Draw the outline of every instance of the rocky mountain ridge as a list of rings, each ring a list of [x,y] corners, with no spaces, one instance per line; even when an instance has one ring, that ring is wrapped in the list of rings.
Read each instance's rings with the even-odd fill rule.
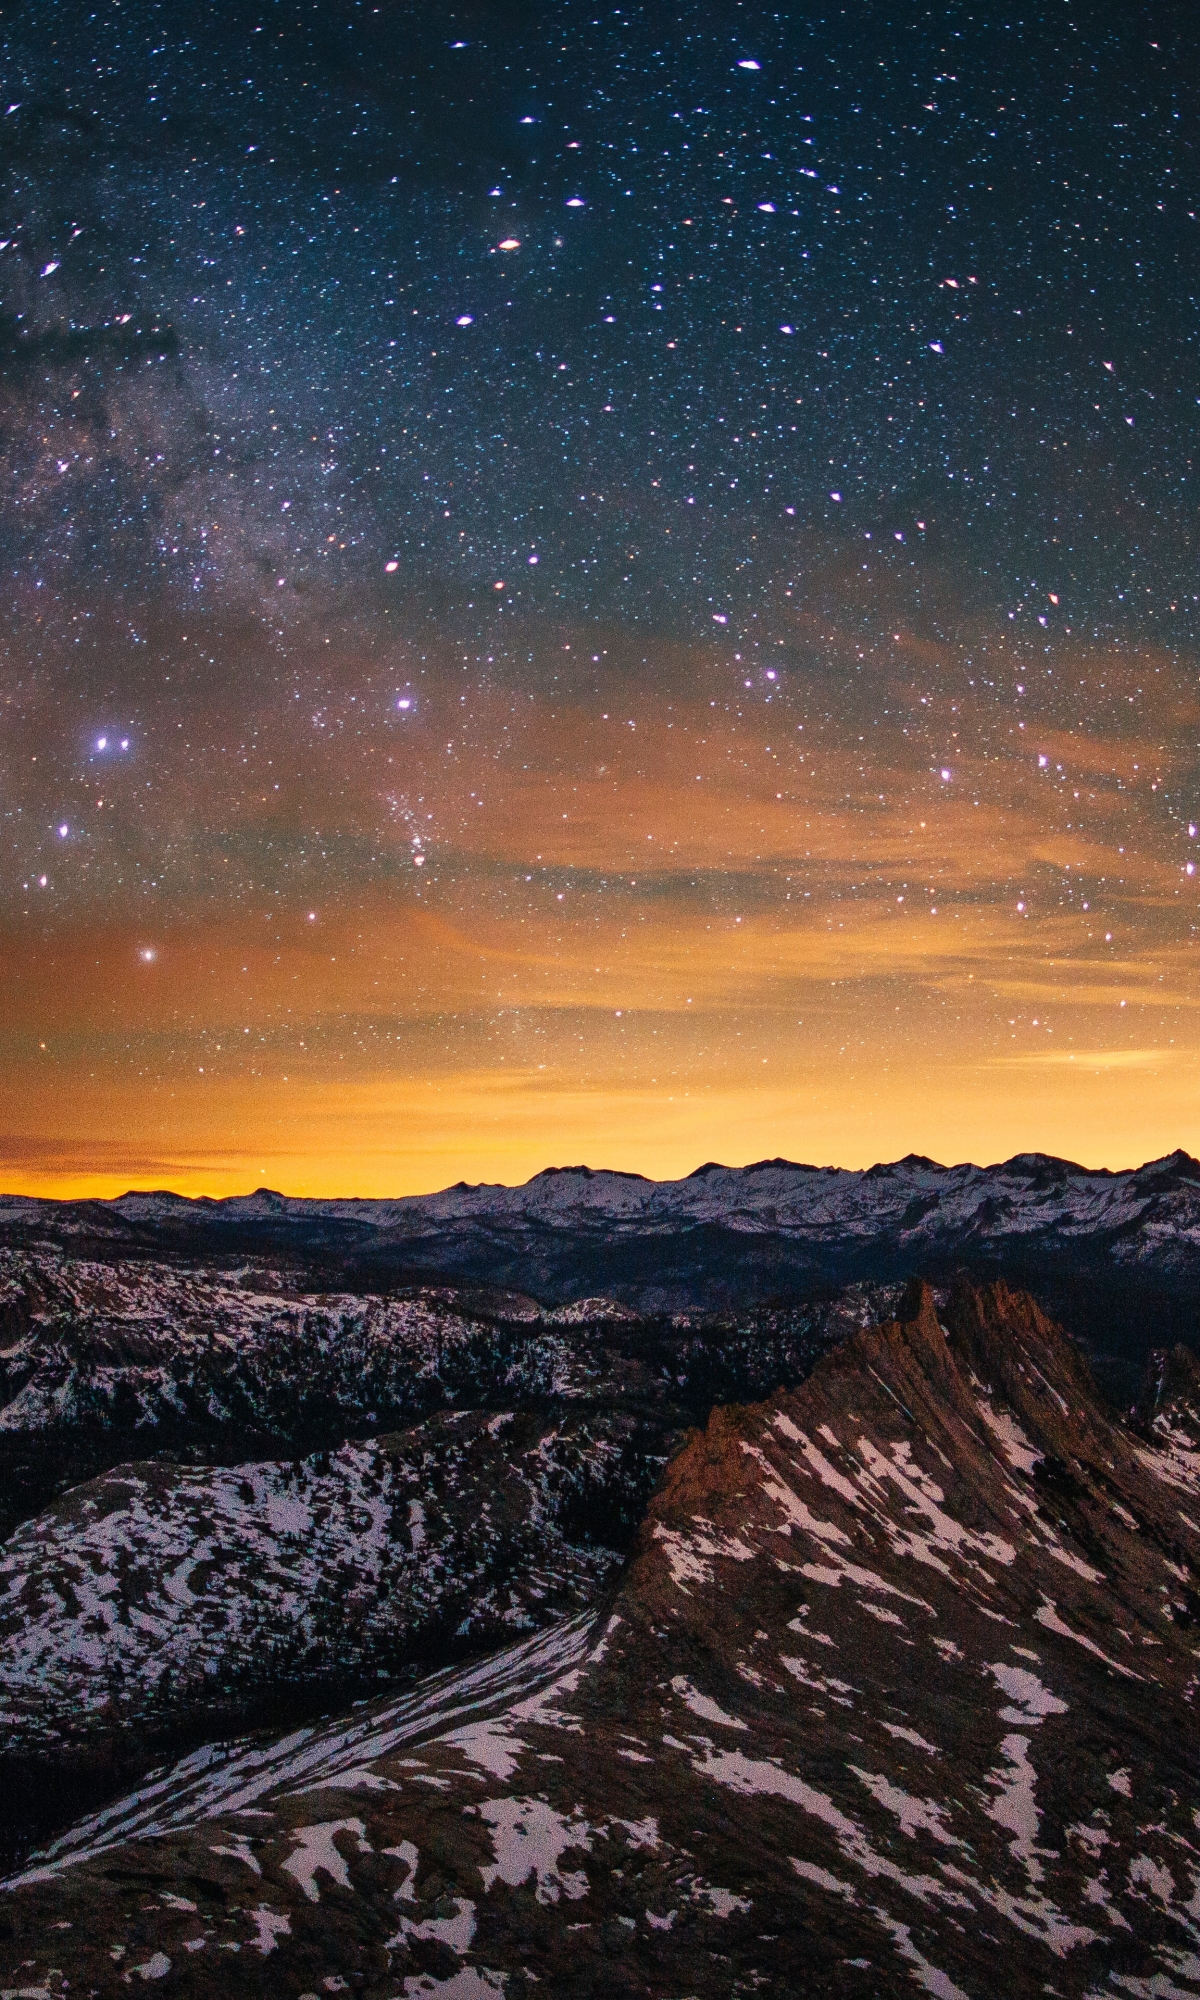
[[[307,1994],[348,1991],[376,2000],[635,1994],[936,1995],[941,2000],[991,2000],[999,1969],[1011,1994],[1179,1996],[1200,1993],[1200,1842],[1194,1815],[1195,1706],[1200,1677],[1200,1392],[1191,1356],[1162,1359],[1141,1427],[1114,1418],[1096,1394],[1083,1355],[1026,1299],[1005,1286],[958,1284],[948,1296],[914,1288],[897,1319],[850,1333],[801,1384],[751,1406],[719,1408],[677,1451],[608,1602],[498,1657],[281,1738],[199,1753],[81,1826],[7,1885],[0,1900],[0,1978],[37,1993]]]

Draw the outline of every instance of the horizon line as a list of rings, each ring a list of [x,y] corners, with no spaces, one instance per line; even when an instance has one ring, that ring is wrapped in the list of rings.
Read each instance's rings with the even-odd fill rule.
[[[185,1194],[167,1185],[131,1186],[114,1195],[59,1196],[0,1189],[0,1203],[48,1204],[57,1207],[88,1205],[113,1206],[126,1200],[161,1198],[192,1206],[221,1207],[262,1196],[310,1207],[352,1203],[372,1206],[427,1201],[447,1194],[491,1189],[515,1194],[548,1177],[570,1175],[638,1181],[649,1187],[678,1187],[709,1173],[750,1174],[773,1168],[803,1173],[866,1177],[909,1165],[947,1175],[967,1170],[988,1175],[1025,1162],[1061,1168],[1077,1175],[1110,1179],[1125,1178],[1175,1161],[1200,1167],[1200,1161],[1181,1146],[1128,1167],[1087,1166],[1063,1156],[1030,1150],[982,1165],[968,1159],[946,1164],[917,1152],[858,1168],[791,1160],[783,1156],[765,1157],[736,1167],[710,1159],[680,1177],[659,1179],[632,1170],[607,1167],[594,1168],[580,1162],[542,1167],[522,1182],[460,1180],[421,1192],[398,1195],[297,1195],[263,1184],[229,1195]]]

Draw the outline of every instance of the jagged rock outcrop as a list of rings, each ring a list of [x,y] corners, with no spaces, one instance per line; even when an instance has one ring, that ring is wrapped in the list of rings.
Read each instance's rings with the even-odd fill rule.
[[[1018,1994],[1177,1996],[1200,1991],[1200,1842],[1194,1820],[1200,1540],[1192,1418],[1167,1394],[1141,1431],[1104,1413],[1078,1351],[1026,1300],[999,1286],[911,1296],[902,1319],[852,1336],[797,1391],[714,1413],[671,1463],[618,1591],[599,1620],[577,1619],[512,1654],[279,1741],[196,1758],[69,1835],[0,1900],[0,1977],[45,1992],[240,1994],[531,1996],[932,1993],[944,2000]]]

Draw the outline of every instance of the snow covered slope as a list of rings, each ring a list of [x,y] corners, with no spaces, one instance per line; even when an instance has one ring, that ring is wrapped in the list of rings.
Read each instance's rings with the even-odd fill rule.
[[[629,1422],[606,1417],[553,1426],[512,1413],[444,1415],[408,1433],[368,1440],[305,1460],[189,1470],[154,1462],[119,1466],[20,1527],[0,1553],[0,1773],[37,1753],[117,1752],[126,1737],[219,1727],[262,1700],[321,1683],[331,1688],[386,1679],[423,1652],[494,1644],[592,1602],[617,1559],[613,1551],[568,1540],[560,1519],[581,1486],[596,1502],[607,1485],[630,1481]]]

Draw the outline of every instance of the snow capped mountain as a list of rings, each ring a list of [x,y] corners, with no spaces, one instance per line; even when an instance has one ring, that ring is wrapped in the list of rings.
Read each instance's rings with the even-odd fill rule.
[[[1091,1248],[1116,1265],[1154,1264],[1168,1271],[1192,1270],[1200,1253],[1200,1163],[1179,1152],[1127,1172],[1090,1170],[1039,1154],[1020,1155],[998,1166],[944,1166],[917,1156],[858,1172],[773,1160],[738,1169],[709,1163],[682,1180],[658,1183],[633,1175],[578,1167],[546,1170],[521,1187],[460,1184],[436,1194],[388,1200],[307,1200],[260,1190],[248,1196],[194,1202],[166,1193],[130,1193],[110,1202],[54,1204],[13,1197],[0,1198],[0,1232],[24,1241],[35,1231],[58,1240],[89,1235],[139,1246],[187,1242],[339,1247],[347,1257],[391,1262],[482,1282],[542,1281],[553,1292],[577,1298],[596,1250],[665,1239],[689,1240],[702,1266],[705,1232],[752,1250],[752,1239],[777,1243],[789,1270],[824,1268],[831,1278],[878,1275],[875,1266],[932,1255],[1035,1247],[1048,1254]],[[645,1307],[636,1271],[620,1296]]]
[[[106,1202],[60,1203],[23,1196],[0,1196],[0,1219],[16,1222],[107,1214],[134,1224],[196,1218],[235,1223],[255,1220],[335,1218],[379,1229],[466,1217],[541,1218],[574,1225],[581,1221],[727,1221],[737,1216],[795,1229],[820,1228],[836,1217],[840,1227],[855,1216],[878,1223],[896,1218],[914,1198],[928,1202],[961,1220],[991,1194],[1010,1202],[1017,1212],[1069,1216],[1085,1226],[1136,1216],[1152,1194],[1190,1189],[1200,1203],[1200,1163],[1181,1151],[1130,1171],[1091,1170],[1048,1156],[1029,1153],[990,1167],[944,1166],[918,1155],[861,1171],[811,1166],[776,1158],[736,1169],[709,1162],[679,1181],[655,1182],[637,1174],[577,1167],[547,1168],[521,1186],[460,1183],[434,1194],[377,1200],[292,1198],[264,1188],[244,1196],[190,1199],[168,1192],[131,1192]]]
[[[1172,1242],[1200,1243],[1200,1164],[1179,1153],[1127,1173],[1091,1171],[1039,1155],[1023,1155],[996,1167],[945,1167],[916,1156],[861,1172],[800,1166],[780,1159],[738,1169],[706,1164],[682,1181],[662,1183],[581,1168],[547,1171],[520,1188],[455,1188],[402,1203],[379,1205],[378,1227],[400,1231],[435,1222],[472,1220],[577,1231],[601,1228],[666,1230],[707,1225],[822,1244],[889,1237],[900,1246],[917,1249],[942,1243],[1055,1233],[1065,1237],[1169,1230]],[[321,1214],[342,1213],[341,1205],[319,1205]]]
[[[770,1993],[989,2000],[997,1993],[1188,1995],[1199,1989],[1193,1777],[1200,1561],[1200,1378],[1189,1355],[1162,1358],[1142,1426],[1115,1421],[1099,1402],[1080,1353],[1020,1294],[962,1283],[944,1298],[914,1286],[898,1319],[850,1334],[800,1386],[748,1407],[718,1409],[673,1458],[619,1586],[605,1606],[490,1660],[286,1736],[198,1753],[65,1835],[3,1890],[8,1961],[29,1991],[118,1993],[151,1981],[165,1994],[359,1993],[489,2000],[489,1996]]]
[[[1000,1165],[943,1167],[918,1155],[860,1172],[770,1160],[739,1169],[708,1163],[680,1181],[658,1183],[633,1174],[574,1167],[546,1169],[521,1187],[459,1184],[436,1194],[385,1201],[298,1200],[264,1191],[203,1206],[231,1221],[289,1217],[338,1218],[382,1229],[418,1228],[429,1222],[474,1218],[545,1223],[574,1230],[580,1226],[701,1223],[802,1234],[891,1229],[928,1234],[932,1216],[940,1229],[957,1235],[969,1226],[1082,1230],[1117,1229],[1142,1220],[1162,1199],[1200,1228],[1200,1164],[1181,1151],[1129,1172],[1090,1170],[1047,1156],[1026,1153]],[[186,1212],[178,1196],[129,1194],[105,1205],[129,1220],[149,1220]]]

